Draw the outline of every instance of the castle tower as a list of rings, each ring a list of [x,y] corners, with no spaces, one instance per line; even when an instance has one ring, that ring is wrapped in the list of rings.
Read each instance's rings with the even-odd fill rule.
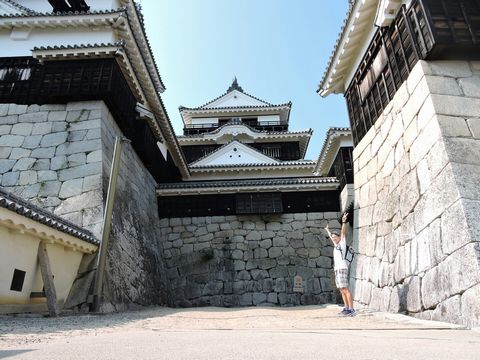
[[[179,107],[185,125],[184,135],[177,138],[188,162],[191,175],[188,181],[159,184],[157,189],[159,210],[165,237],[161,239],[173,296],[171,306],[187,306],[212,305],[216,306],[283,305],[315,304],[335,301],[337,294],[332,285],[332,253],[329,241],[322,230],[327,223],[338,228],[339,204],[339,181],[328,172],[323,176],[315,175],[316,162],[304,159],[312,130],[289,131],[290,103],[276,105],[248,94],[235,79],[225,93],[201,106],[193,108]],[[327,159],[336,155],[326,154]]]

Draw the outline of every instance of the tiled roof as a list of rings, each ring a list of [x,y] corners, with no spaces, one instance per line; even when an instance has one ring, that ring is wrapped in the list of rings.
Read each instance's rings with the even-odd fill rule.
[[[85,241],[94,245],[99,245],[99,240],[95,238],[91,232],[46,211],[12,194],[11,194],[0,188],[0,207],[4,208],[17,213],[23,216],[31,219],[42,224]]]
[[[318,91],[320,91],[326,82],[329,71],[333,63],[336,54],[339,49],[339,45],[344,34],[345,29],[353,13],[354,5],[356,1],[357,0],[352,0],[350,1],[349,2],[349,6],[345,17],[340,31],[336,41],[335,44],[334,48],[331,54],[329,59],[328,64],[325,70],[321,81],[319,85],[318,86]]]
[[[339,182],[335,177],[307,177],[305,178],[281,178],[259,179],[231,180],[201,181],[193,181],[174,183],[164,183],[157,185],[157,190],[179,189],[202,188],[211,188],[238,187],[261,186],[270,186],[293,185],[304,185],[327,184],[334,184]]]
[[[89,44],[91,43],[83,44],[68,45],[52,46],[45,46],[35,47],[31,50],[33,51],[37,51],[58,50],[69,50],[89,48],[94,48],[117,47],[122,47],[126,44],[125,43],[122,39],[122,41],[118,41],[113,43],[97,43]]]
[[[240,120],[232,119],[225,124],[219,127],[212,131],[199,134],[186,135],[182,136],[178,136],[178,138],[201,138],[206,136],[204,135],[209,135],[216,134],[226,127],[231,126],[235,126],[240,125],[244,126],[253,132],[260,134],[271,135],[289,135],[312,134],[314,130],[310,129],[306,131],[276,131],[262,130],[258,130],[245,123]]]
[[[335,137],[340,135],[347,136],[351,136],[351,129],[347,127],[331,127],[327,132],[322,148],[318,158],[316,167],[315,172],[319,172],[324,163],[325,162],[333,141]],[[334,157],[337,154],[333,154]]]
[[[233,109],[265,109],[287,107],[291,107],[292,104],[293,103],[289,102],[287,103],[275,105],[270,104],[268,105],[253,105],[233,106],[209,108],[208,108],[201,107],[194,108],[190,108],[181,106],[179,108],[180,111],[188,110],[192,111],[196,110],[209,111],[228,110]],[[217,100],[218,98],[214,100],[212,100],[212,102]]]
[[[125,8],[114,9],[104,10],[96,10],[68,12],[44,12],[40,13],[26,8],[24,8],[25,13],[11,14],[0,14],[0,18],[34,17],[46,17],[57,16],[55,17],[78,15],[98,15],[111,14],[119,12],[122,12],[126,10]],[[5,0],[3,1],[9,1]]]
[[[310,160],[296,160],[294,161],[283,161],[268,163],[255,163],[233,164],[221,164],[217,165],[199,166],[194,165],[190,166],[192,170],[207,169],[228,168],[261,167],[271,167],[294,166],[315,166],[317,162]]]
[[[192,108],[181,106],[179,108],[180,111],[187,110],[208,110],[205,107],[221,98],[231,92],[236,90],[254,99],[262,102],[267,105],[261,106],[244,106],[226,107],[222,107],[211,109],[212,110],[220,109],[220,110],[224,109],[237,108],[261,108],[276,107],[291,106],[291,102],[285,103],[286,104],[275,105],[263,100],[256,97],[245,92],[242,87],[239,86],[236,77],[235,77],[233,81],[231,86],[228,88],[226,92],[212,100],[198,107]]]

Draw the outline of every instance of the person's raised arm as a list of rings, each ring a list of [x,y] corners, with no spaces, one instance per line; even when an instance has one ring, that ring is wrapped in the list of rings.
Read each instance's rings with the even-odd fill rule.
[[[348,214],[349,213],[345,212],[342,217],[342,224],[341,233],[341,237],[346,239],[347,229],[347,224]]]
[[[335,246],[335,243],[332,238],[331,233],[329,229],[329,225],[327,222],[327,224],[324,229],[325,229],[330,239]]]

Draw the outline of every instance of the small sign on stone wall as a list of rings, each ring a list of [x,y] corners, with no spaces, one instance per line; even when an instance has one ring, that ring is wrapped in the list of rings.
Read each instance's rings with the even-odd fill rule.
[[[300,275],[296,275],[294,278],[294,283],[293,292],[298,292],[303,293],[304,291],[303,284],[303,280],[301,276]]]

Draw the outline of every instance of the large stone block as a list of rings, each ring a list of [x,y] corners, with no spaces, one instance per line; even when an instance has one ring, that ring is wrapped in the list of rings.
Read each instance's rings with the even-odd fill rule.
[[[433,117],[413,143],[410,149],[410,165],[414,167],[424,158],[439,140],[441,137],[441,133],[440,128],[438,122],[435,117]]]
[[[416,207],[414,215],[415,221],[415,228],[417,232],[423,229],[431,223],[443,213],[445,209],[455,202],[460,196],[457,186],[457,182],[451,167],[447,166],[443,170],[431,184],[429,188],[421,198]]]
[[[443,61],[438,60],[434,61],[429,61],[428,64],[430,68],[432,75],[450,77],[454,78],[458,78],[469,77],[473,75],[472,71],[468,62],[466,61],[457,61],[447,60]]]
[[[480,200],[480,191],[478,191],[478,181],[477,181],[480,177],[480,165],[464,164],[455,163],[451,163],[452,171],[456,178],[458,179],[456,183],[459,194],[462,198],[473,200]]]
[[[32,123],[47,122],[48,112],[36,112],[34,113],[19,114],[18,121],[24,123]]]
[[[25,137],[20,135],[2,135],[0,138],[0,146],[11,147],[17,147],[21,146],[25,139]]]
[[[480,118],[476,117],[477,118],[471,118],[467,120],[467,123],[473,137],[477,139],[480,139]]]
[[[438,94],[449,95],[462,96],[463,94],[462,90],[459,85],[459,84],[455,78],[451,78],[442,76],[434,76],[426,75],[425,78],[427,82],[429,89],[432,94]],[[460,79],[460,85],[463,80],[469,80],[470,78],[465,79]]]
[[[480,237],[480,228],[478,225],[478,216],[480,213],[480,201],[476,201],[460,199],[443,213],[441,219],[442,248],[445,255],[448,255],[467,244],[474,241],[479,241]]]
[[[62,144],[58,146],[56,154],[57,156],[64,155],[68,155],[76,153],[89,152],[96,150],[101,149],[101,143],[99,138],[94,140],[86,140],[77,142],[69,143]]]
[[[93,163],[74,167],[62,170],[59,171],[58,176],[61,181],[66,181],[79,178],[83,178],[83,177],[97,174],[101,173],[101,162]]]
[[[452,296],[463,292],[473,286],[480,283],[480,274],[478,260],[479,254],[479,250],[473,242],[458,250],[448,257],[441,263],[427,272],[423,278],[422,285],[423,304],[425,308],[430,308],[435,306],[442,301]]]
[[[461,307],[462,311],[461,314],[463,319],[462,323],[469,327],[478,327],[480,324],[480,284],[479,284],[467,290],[463,294],[461,298]]]
[[[444,140],[447,153],[450,159],[450,161],[455,162],[467,164],[480,165],[480,140],[468,138],[445,138]]]
[[[463,97],[446,95],[440,95],[432,94],[431,96],[437,113],[445,115],[455,116],[476,117],[480,112],[480,99],[476,98]]]
[[[400,212],[404,219],[409,213],[413,212],[416,205],[420,198],[420,192],[418,186],[417,178],[417,174],[413,171],[403,178],[400,187],[400,200],[399,198]]]
[[[438,121],[443,135],[447,137],[470,137],[471,133],[465,118],[453,116],[437,115],[437,119]]]
[[[21,135],[26,136],[31,135],[32,132],[33,124],[29,123],[18,123],[14,125],[13,126],[10,133],[13,135]]]
[[[461,323],[462,319],[461,298],[458,294],[445,300],[438,304],[434,311],[431,314],[431,320],[440,321],[446,321],[454,323]]]

